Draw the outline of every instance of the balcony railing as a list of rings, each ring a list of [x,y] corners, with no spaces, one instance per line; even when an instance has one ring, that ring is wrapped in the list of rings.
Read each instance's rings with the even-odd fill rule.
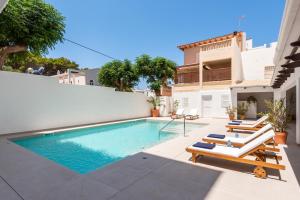
[[[201,48],[201,51],[207,51],[216,49],[223,48],[231,46],[231,39],[223,41],[220,42],[217,42],[210,44],[203,45],[199,48]]]
[[[203,82],[218,81],[231,80],[231,67],[227,67],[225,68],[211,69],[207,70],[203,70]]]
[[[199,71],[195,71],[195,72],[182,73],[178,74],[177,75],[175,79],[175,83],[178,84],[195,83],[199,82]]]

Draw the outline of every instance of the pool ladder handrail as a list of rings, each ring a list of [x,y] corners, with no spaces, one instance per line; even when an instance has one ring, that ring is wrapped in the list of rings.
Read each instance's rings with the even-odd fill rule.
[[[176,119],[173,119],[171,120],[162,127],[159,131],[159,140],[160,138],[160,134],[163,129],[164,129]],[[185,131],[186,125],[185,119],[186,120],[185,116],[183,117],[184,121],[184,125],[183,123],[184,127],[184,136],[185,138],[186,129]]]

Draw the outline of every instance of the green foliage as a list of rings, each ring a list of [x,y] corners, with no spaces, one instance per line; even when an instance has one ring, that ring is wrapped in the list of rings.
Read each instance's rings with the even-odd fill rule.
[[[160,99],[157,97],[153,97],[151,96],[147,101],[152,104],[152,105],[155,110],[159,108],[157,107],[160,106]]]
[[[59,41],[63,41],[63,37],[65,26],[64,21],[64,17],[52,6],[46,3],[42,0],[10,0],[8,4],[0,16],[0,47],[19,45],[23,45],[27,46],[30,51],[39,54],[47,52],[48,48],[53,48],[55,44]]]
[[[267,110],[265,113],[260,113],[260,115],[268,115],[268,122],[271,123],[275,130],[281,132],[285,132],[288,126],[290,119],[288,115],[288,109],[286,108],[284,99],[279,99],[281,100],[274,100],[276,101],[269,100],[265,100],[265,103]]]
[[[144,54],[136,58],[136,62],[137,72],[140,76],[144,77],[152,90],[156,91],[158,94],[161,87],[162,86],[167,86],[167,83],[168,79],[174,79],[176,70],[176,63],[172,61],[162,57],[151,58],[149,55]]]
[[[173,107],[174,111],[177,111],[179,104],[179,100],[175,100],[173,103]]]
[[[237,108],[228,106],[227,108],[226,106],[226,114],[230,115],[234,115],[237,110]]]
[[[132,91],[132,88],[138,83],[139,77],[136,72],[135,68],[129,60],[119,61],[121,60],[114,60],[110,62],[109,62],[102,66],[100,70],[99,71],[98,80],[101,85],[109,87],[113,87],[117,89],[119,91]]]
[[[237,112],[240,116],[241,115],[245,115],[245,114],[248,110],[248,104],[244,102],[243,102],[239,104],[238,103]]]
[[[254,96],[250,96],[247,98],[247,103],[249,104],[258,102],[257,101],[257,100]]]
[[[65,72],[68,69],[78,69],[78,64],[68,59],[63,57],[59,58],[49,58],[43,57],[26,52],[20,52],[22,53],[11,54],[8,58],[5,63],[7,66],[11,66],[14,70],[17,70],[21,72],[27,72],[25,71],[29,68],[33,68],[34,69],[40,67],[44,67],[45,69],[44,75],[49,75],[47,76],[56,75],[58,70],[61,72]]]

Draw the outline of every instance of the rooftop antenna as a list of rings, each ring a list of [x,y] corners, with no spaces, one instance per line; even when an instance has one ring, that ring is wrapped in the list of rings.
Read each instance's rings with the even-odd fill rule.
[[[241,21],[245,19],[245,17],[247,16],[243,15],[239,17],[238,20],[238,25],[237,30],[240,31]]]

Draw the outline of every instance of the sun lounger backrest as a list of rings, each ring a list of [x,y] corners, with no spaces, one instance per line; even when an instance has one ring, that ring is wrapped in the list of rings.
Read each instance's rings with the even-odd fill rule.
[[[268,115],[264,115],[264,116],[258,119],[253,125],[253,127],[255,127],[263,122],[268,119]]]
[[[176,115],[183,115],[184,111],[185,110],[181,108],[177,110]]]
[[[195,109],[191,109],[189,113],[189,115],[196,116],[197,114],[197,112],[198,110],[194,108]]]
[[[275,136],[274,130],[272,129],[270,130],[264,134],[263,134],[247,144],[240,148],[237,154],[238,158],[239,157],[249,152],[265,142],[269,140]]]
[[[261,128],[257,131],[256,131],[252,134],[249,136],[245,138],[244,142],[246,143],[250,141],[251,141],[264,133],[270,129],[272,129],[272,125],[271,124],[267,124],[267,125]]]

